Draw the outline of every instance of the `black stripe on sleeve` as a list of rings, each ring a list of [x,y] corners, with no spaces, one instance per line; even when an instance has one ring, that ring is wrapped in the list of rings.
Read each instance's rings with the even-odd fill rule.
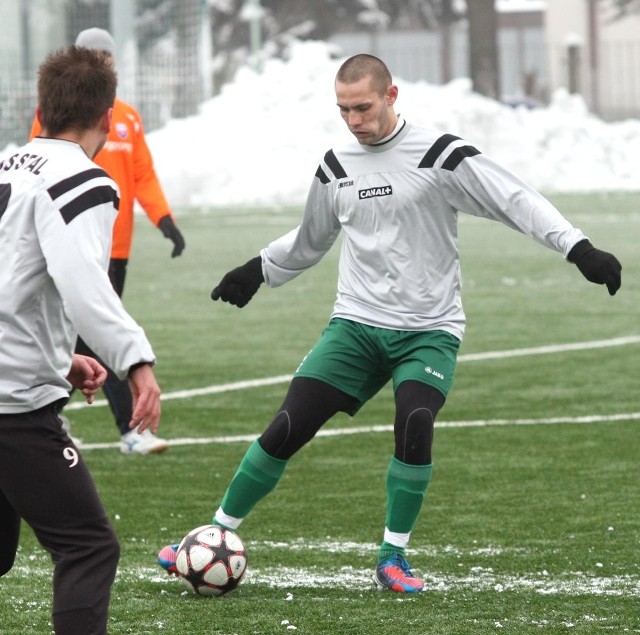
[[[105,203],[112,203],[117,210],[119,207],[119,199],[113,187],[106,185],[101,185],[88,190],[60,208],[60,212],[65,223],[68,224],[81,213],[98,205]]]
[[[435,142],[423,157],[418,167],[421,168],[432,168],[439,157],[450,144],[455,141],[461,138],[451,134],[445,134],[437,139]]]
[[[53,185],[47,190],[50,196],[53,200],[88,181],[95,178],[102,177],[108,177],[107,173],[103,170],[96,167],[81,172],[73,175]]]
[[[468,146],[462,146],[454,149],[444,162],[441,168],[451,171],[453,171],[465,158],[474,156],[481,153],[475,147],[466,145]]]
[[[347,174],[331,149],[325,154],[324,159],[325,163],[333,173],[337,179],[339,179],[347,177]]]
[[[330,180],[326,174],[319,165],[318,168],[315,174],[315,176],[319,179],[321,183],[325,185],[329,183]]]
[[[8,207],[9,200],[11,196],[12,188],[10,182],[5,184],[0,184],[0,219]]]

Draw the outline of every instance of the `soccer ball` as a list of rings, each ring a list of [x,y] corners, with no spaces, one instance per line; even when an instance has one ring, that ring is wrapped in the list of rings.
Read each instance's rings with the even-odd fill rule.
[[[247,565],[247,553],[243,542],[234,531],[215,525],[204,525],[189,532],[178,546],[176,565],[179,577],[192,592],[204,596],[219,596],[227,593],[236,588],[244,576]]]

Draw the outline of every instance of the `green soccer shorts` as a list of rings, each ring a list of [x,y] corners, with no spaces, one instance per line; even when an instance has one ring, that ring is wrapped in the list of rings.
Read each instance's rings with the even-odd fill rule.
[[[404,380],[414,380],[433,386],[446,397],[453,383],[460,340],[444,330],[422,331],[402,331],[370,326],[341,318],[333,318],[329,323],[319,339],[300,364],[294,376],[318,379],[357,399],[360,405],[349,414],[354,415],[358,408],[371,398],[392,378],[394,392]]]

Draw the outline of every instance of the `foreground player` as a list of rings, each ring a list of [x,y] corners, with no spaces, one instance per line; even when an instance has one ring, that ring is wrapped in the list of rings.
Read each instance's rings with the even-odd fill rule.
[[[107,276],[113,224],[119,203],[117,185],[91,159],[107,140],[116,88],[116,73],[102,57],[89,49],[73,47],[50,55],[40,66],[38,84],[38,114],[45,138],[37,138],[0,162],[0,393],[0,576],[12,568],[18,544],[21,517],[30,525],[43,547],[50,553],[55,567],[53,582],[53,628],[58,635],[101,635],[107,632],[108,604],[119,556],[119,544],[82,457],[62,427],[58,413],[67,400],[71,386],[81,390],[90,403],[106,378],[106,371],[95,359],[72,354],[78,333],[121,379],[128,378],[134,399],[130,428],[157,430],[160,416],[160,391],[152,369],[156,357],[142,329],[125,311]]]
[[[138,201],[148,217],[173,244],[171,257],[180,256],[185,247],[185,241],[176,224],[154,168],[152,156],[147,145],[141,116],[133,106],[116,97],[114,105],[111,125],[105,145],[93,159],[118,185],[120,200],[118,215],[114,224],[112,245],[108,271],[111,282],[119,297],[123,296],[127,268],[132,244],[134,228],[134,201]],[[128,428],[132,410],[132,396],[127,382],[119,379],[110,371],[103,389],[120,435],[120,451],[127,455],[145,455],[163,452],[169,448],[168,440],[157,437],[147,430],[140,434]],[[115,65],[115,41],[108,31],[98,28],[90,28],[79,32],[75,44],[99,52],[110,65]],[[75,351],[86,355],[95,356],[85,342],[79,340]],[[31,132],[31,138],[41,134],[40,122],[35,117]]]
[[[460,294],[461,283],[457,241],[457,210],[500,221],[567,257],[591,283],[605,284],[613,296],[621,285],[621,265],[613,255],[597,249],[543,197],[460,138],[416,127],[393,112],[398,92],[384,63],[371,55],[357,55],[344,62],[337,74],[335,87],[339,112],[357,141],[327,152],[316,171],[300,226],[263,248],[260,255],[225,275],[211,296],[243,308],[265,280],[269,287],[281,286],[319,262],[343,230],[337,298],[328,326],[295,373],[282,406],[260,438],[249,447],[215,514],[214,522],[235,530],[255,505],[276,486],[290,458],[311,439],[328,419],[341,410],[353,415],[391,379],[395,396],[395,449],[387,470],[387,504],[385,528],[374,579],[381,588],[408,593],[423,591],[424,581],[414,575],[404,556],[431,478],[434,422],[452,384],[465,321]],[[167,571],[174,572],[175,544],[162,549],[157,560]]]

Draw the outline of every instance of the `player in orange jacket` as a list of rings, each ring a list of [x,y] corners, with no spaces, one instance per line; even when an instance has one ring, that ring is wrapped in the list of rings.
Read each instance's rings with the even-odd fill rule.
[[[185,241],[177,226],[154,169],[153,160],[145,139],[142,120],[135,108],[116,97],[113,110],[112,123],[105,146],[94,158],[94,162],[104,169],[117,184],[120,192],[119,211],[114,225],[109,274],[112,284],[118,295],[122,296],[134,230],[134,200],[138,201],[150,219],[173,244],[172,257],[179,256],[185,247]],[[121,435],[121,451],[125,454],[145,454],[161,452],[168,448],[168,442],[155,436],[146,430],[142,434],[129,430],[128,424],[131,419],[132,399],[128,382],[119,380],[111,371],[103,388]],[[78,33],[75,45],[97,50],[113,61],[115,43],[111,35],[103,29],[91,28]],[[32,126],[30,138],[39,136],[42,128],[36,116]],[[95,356],[82,341],[78,340],[77,352]]]

